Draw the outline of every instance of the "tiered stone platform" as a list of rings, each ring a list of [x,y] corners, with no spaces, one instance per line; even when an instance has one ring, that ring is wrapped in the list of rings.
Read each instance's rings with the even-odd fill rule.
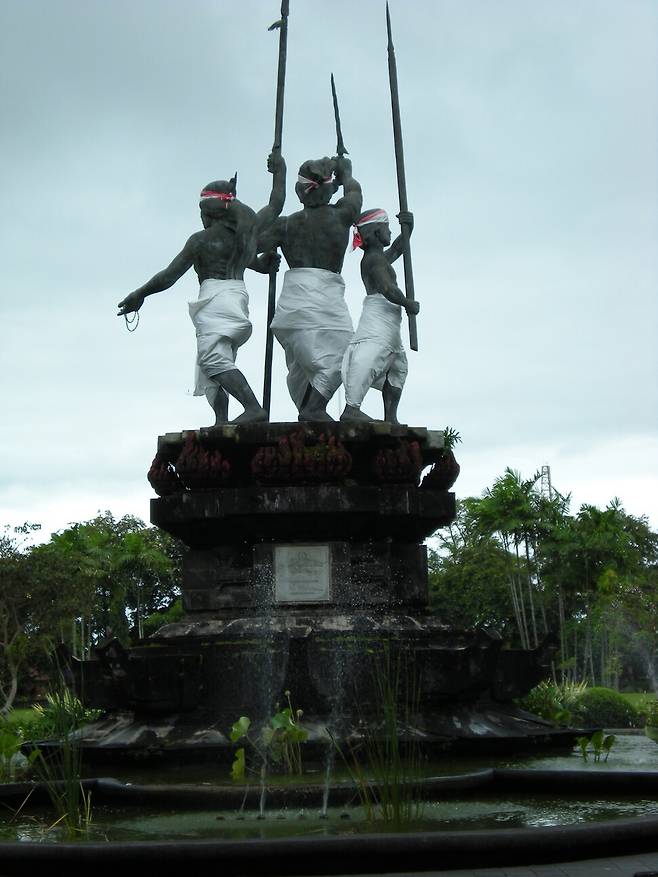
[[[226,734],[240,714],[264,720],[289,689],[311,733],[309,748],[328,745],[327,726],[340,739],[358,733],[358,724],[377,712],[372,665],[385,648],[390,660],[402,661],[415,693],[400,689],[413,708],[406,734],[430,749],[513,749],[571,744],[574,733],[559,731],[516,708],[512,702],[543,677],[550,647],[531,652],[505,650],[496,632],[452,629],[429,611],[425,539],[455,517],[455,496],[449,489],[460,470],[440,431],[374,422],[351,425],[338,423],[229,425],[161,436],[148,478],[159,496],[151,502],[151,521],[187,544],[182,583],[185,617],[127,652],[111,642],[77,669],[88,703],[109,709],[108,717],[85,730],[84,744],[89,756],[198,757],[232,752]]]

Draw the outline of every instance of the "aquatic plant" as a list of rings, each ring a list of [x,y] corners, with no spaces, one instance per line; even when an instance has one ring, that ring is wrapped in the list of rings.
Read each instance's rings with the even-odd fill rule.
[[[69,839],[87,835],[92,825],[91,793],[85,791],[81,783],[82,767],[82,755],[76,732],[77,728],[86,720],[87,712],[77,697],[63,683],[48,693],[45,706],[37,706],[33,709],[41,717],[49,737],[48,744],[40,743],[27,744],[35,773],[46,789],[56,816],[49,830],[58,827],[62,828]]]
[[[252,723],[248,717],[242,715],[231,728],[230,739],[234,743],[244,740],[260,762],[261,779],[264,778],[263,770],[269,762],[281,766],[286,773],[302,775],[302,765],[301,744],[308,739],[308,732],[301,726],[302,710],[293,708],[290,691],[286,691],[287,706],[282,709],[277,705],[275,713],[262,728],[259,735],[249,735]],[[244,781],[248,769],[245,748],[241,747],[236,751],[231,770],[231,777],[237,781]]]
[[[607,762],[611,750],[616,741],[615,735],[605,735],[604,730],[597,730],[591,737],[583,736],[576,738],[576,743],[580,749],[583,760],[587,761],[591,748],[595,763],[599,762],[603,756],[603,762]]]

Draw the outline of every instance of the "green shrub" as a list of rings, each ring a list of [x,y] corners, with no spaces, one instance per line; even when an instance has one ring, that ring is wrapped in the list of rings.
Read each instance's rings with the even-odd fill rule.
[[[21,753],[21,748],[24,741],[20,731],[4,721],[0,721],[0,783],[8,783],[23,779],[25,775],[29,773],[30,767],[37,755],[32,755],[28,758]]]
[[[645,704],[645,705],[640,714],[644,717],[645,725],[652,727],[658,727],[658,700],[654,700]]]
[[[611,689],[600,687],[593,687],[586,690],[577,701],[573,715],[573,721],[580,725],[590,727],[617,728],[638,727],[642,724],[639,712],[619,693]]]
[[[47,692],[45,703],[33,706],[35,722],[24,735],[32,739],[36,737],[46,738],[53,736],[59,737],[66,734],[99,717],[101,711],[87,709],[75,695],[68,689],[64,687]]]
[[[544,680],[536,686],[518,702],[522,708],[548,721],[558,724],[566,725],[571,723],[573,715],[579,701],[587,687],[587,683],[566,682],[558,684],[548,680]]]
[[[164,625],[173,623],[181,619],[185,614],[182,603],[182,598],[178,598],[166,611],[156,611],[145,618],[143,622],[143,634],[145,638],[154,634]]]

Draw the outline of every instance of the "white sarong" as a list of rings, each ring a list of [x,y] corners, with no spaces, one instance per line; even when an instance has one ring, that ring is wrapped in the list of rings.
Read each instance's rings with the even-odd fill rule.
[[[400,329],[402,308],[386,299],[383,295],[377,293],[365,296],[361,317],[355,334],[344,354],[342,365],[342,378],[345,389],[345,401],[348,406],[359,408],[368,390],[372,387],[382,390],[386,379],[392,386],[402,389],[408,372],[407,357],[402,345]]]
[[[205,395],[210,399],[216,394],[217,386],[212,377],[235,368],[235,361],[238,348],[248,340],[252,332],[252,325],[249,319],[248,296],[244,281],[233,279],[226,280],[208,279],[201,282],[198,300],[189,303],[189,313],[196,330],[197,352],[194,395]]]
[[[341,365],[344,352],[353,334],[353,325],[344,298],[345,285],[342,276],[324,269],[310,268],[294,268],[285,273],[281,292],[271,326],[274,335],[285,350],[288,372],[287,383],[291,397],[299,410],[309,383],[326,399],[330,399],[341,383]]]

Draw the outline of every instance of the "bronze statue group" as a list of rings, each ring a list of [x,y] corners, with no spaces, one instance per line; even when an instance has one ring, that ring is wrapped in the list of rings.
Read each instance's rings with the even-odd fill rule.
[[[372,386],[382,391],[385,421],[397,423],[397,408],[408,370],[400,331],[403,308],[413,321],[420,305],[400,289],[391,263],[407,252],[414,219],[401,198],[400,221],[403,233],[392,243],[387,213],[379,208],[362,212],[362,192],[345,152],[337,114],[338,146],[336,157],[303,162],[294,188],[303,208],[288,216],[280,216],[285,202],[286,166],[280,148],[283,102],[280,72],[274,149],[267,160],[273,183],[268,204],[256,213],[236,198],[236,178],[211,182],[201,191],[200,206],[203,229],[192,235],[170,265],[118,303],[120,317],[139,311],[146,296],[169,289],[190,267],[194,267],[200,283],[198,299],[189,303],[189,312],[196,331],[197,347],[195,395],[206,395],[219,424],[228,422],[228,395],[238,400],[245,410],[233,423],[268,421],[269,404],[262,406],[236,363],[237,351],[252,334],[244,276],[246,268],[273,276],[279,266],[278,248],[289,265],[269,328],[284,350],[288,372],[287,385],[301,421],[332,421],[325,406],[343,383],[346,403],[340,421],[367,421],[373,419],[360,410],[364,397]],[[352,226],[354,230],[354,246],[363,248],[361,272],[366,294],[356,332],[344,298],[345,285],[341,272]],[[283,3],[280,53],[285,67],[285,35],[287,3]],[[330,201],[340,187],[344,191],[336,203]],[[389,28],[389,65],[391,49]]]

